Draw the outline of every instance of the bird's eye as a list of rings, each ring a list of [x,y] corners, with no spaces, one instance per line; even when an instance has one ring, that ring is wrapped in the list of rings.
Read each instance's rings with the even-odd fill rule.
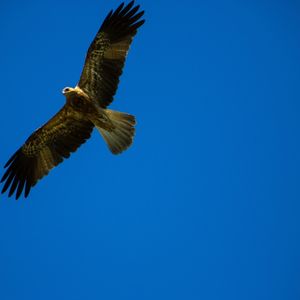
[[[65,92],[69,92],[70,89],[69,88],[65,88],[64,91]]]

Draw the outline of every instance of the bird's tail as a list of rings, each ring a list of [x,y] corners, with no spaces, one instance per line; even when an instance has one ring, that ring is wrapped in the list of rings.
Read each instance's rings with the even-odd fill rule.
[[[106,142],[110,150],[114,154],[118,154],[122,152],[128,148],[132,144],[135,131],[134,127],[136,123],[135,117],[129,114],[107,109],[105,109],[105,113],[109,120],[110,126],[104,126],[103,122],[95,123],[96,127]]]

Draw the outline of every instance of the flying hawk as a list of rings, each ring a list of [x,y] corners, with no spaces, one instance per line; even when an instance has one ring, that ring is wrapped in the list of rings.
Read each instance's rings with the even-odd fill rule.
[[[2,194],[9,189],[8,196],[12,196],[14,192],[17,200],[24,189],[24,196],[27,197],[32,187],[44,176],[48,174],[51,169],[59,164],[89,138],[94,127],[96,127],[104,139],[113,154],[118,154],[127,149],[132,143],[135,131],[135,116],[106,108],[111,103],[116,92],[129,47],[139,27],[143,25],[145,21],[141,19],[145,11],[139,11],[140,6],[134,6],[134,0],[125,6],[123,2],[118,8],[107,15],[89,48],[87,53],[83,70],[79,82],[74,88],[68,87],[64,88],[62,92],[66,98],[66,102],[59,112],[40,128],[36,130],[5,164],[6,171],[1,180],[4,184]]]

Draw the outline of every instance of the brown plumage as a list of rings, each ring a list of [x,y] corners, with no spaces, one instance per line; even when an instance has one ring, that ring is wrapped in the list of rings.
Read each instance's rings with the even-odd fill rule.
[[[139,6],[134,6],[134,0],[125,6],[123,2],[117,9],[108,14],[88,50],[83,70],[79,82],[75,88],[64,88],[63,93],[66,97],[66,103],[59,112],[44,125],[33,133],[24,144],[9,160],[5,166],[6,170],[1,180],[4,184],[2,194],[8,190],[8,196],[15,194],[17,200],[24,189],[24,196],[27,197],[32,187],[54,167],[60,163],[89,138],[94,127],[98,129],[113,154],[118,154],[125,150],[131,145],[135,131],[135,117],[129,114],[114,111],[105,108],[112,102],[117,89],[120,77],[130,45],[138,29],[144,22],[141,18],[144,12],[139,12]]]

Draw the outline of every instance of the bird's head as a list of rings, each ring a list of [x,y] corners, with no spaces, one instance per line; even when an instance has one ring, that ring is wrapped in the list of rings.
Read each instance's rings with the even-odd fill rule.
[[[69,87],[65,87],[62,91],[63,94],[66,95],[67,95],[73,92],[74,90],[74,88]]]

